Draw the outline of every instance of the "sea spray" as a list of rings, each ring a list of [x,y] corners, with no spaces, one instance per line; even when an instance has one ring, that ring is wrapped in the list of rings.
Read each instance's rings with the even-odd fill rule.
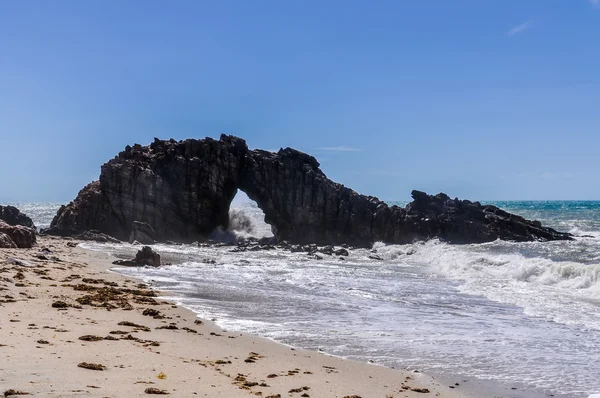
[[[218,226],[208,237],[213,241],[232,244],[240,242],[250,238],[256,238],[256,239],[273,236],[269,229],[270,226],[258,217],[261,212],[255,203],[251,202],[246,204],[247,210],[242,208],[235,207],[231,207],[229,211],[229,224],[226,230]]]

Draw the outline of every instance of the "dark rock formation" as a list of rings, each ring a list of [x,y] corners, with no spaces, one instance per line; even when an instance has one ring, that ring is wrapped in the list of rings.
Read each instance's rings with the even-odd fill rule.
[[[159,254],[155,252],[150,246],[145,246],[137,252],[135,258],[130,260],[121,260],[123,259],[113,261],[112,264],[116,265],[127,266],[134,266],[134,267],[147,265],[157,267],[161,266],[161,258]]]
[[[152,248],[148,246],[144,246],[141,250],[138,251],[135,257],[135,263],[141,266],[146,265],[157,267],[161,265],[161,259],[159,254],[152,250]]]
[[[17,248],[17,246],[16,245],[8,235],[2,232],[0,232],[0,248]]]
[[[0,205],[0,220],[4,221],[8,224],[12,226],[20,225],[34,229],[35,227],[33,221],[27,216],[14,206],[4,206]]]
[[[109,203],[105,195],[101,193],[99,181],[94,181],[83,188],[69,205],[60,207],[49,228],[42,229],[41,233],[63,236],[73,236],[88,230],[99,230],[106,232],[104,228],[106,223],[106,219],[111,212]]]
[[[414,200],[406,206],[407,222],[412,224],[412,229],[418,231],[425,239],[436,238],[453,243],[480,243],[493,241],[498,239],[516,241],[535,241],[568,240],[572,239],[570,234],[558,232],[550,228],[543,227],[539,221],[529,221],[520,216],[509,213],[495,206],[489,205],[482,205],[478,202],[472,202],[467,200],[451,199],[445,194],[429,195],[419,191],[413,191],[412,196]]]
[[[149,224],[144,222],[134,221],[132,225],[132,230],[131,234],[129,238],[129,243],[132,243],[136,241],[142,244],[155,244],[155,232],[153,228]]]
[[[266,222],[270,224],[278,242],[286,241],[297,244],[338,244],[347,243],[357,246],[365,246],[377,241],[392,243],[408,243],[418,240],[437,238],[454,243],[478,243],[502,239],[522,241],[572,239],[569,234],[560,233],[492,206],[485,206],[465,200],[451,199],[444,194],[433,196],[413,190],[414,201],[405,208],[389,206],[375,197],[361,195],[327,178],[314,157],[290,148],[282,149],[276,153],[259,150],[249,150],[243,139],[223,135],[220,140],[208,138],[202,140],[164,141],[156,139],[150,146],[130,145],[116,157],[102,166],[100,180],[85,187],[74,201],[59,210],[48,231],[54,234],[71,235],[92,229],[126,240],[132,235],[134,222],[146,223],[155,230],[155,240],[189,242],[205,238],[218,228],[227,230],[229,222],[229,206],[238,189],[244,191],[264,212]]]
[[[74,236],[76,238],[80,240],[93,241],[101,243],[108,243],[106,242],[115,243],[121,243],[121,241],[107,234],[105,234],[95,230],[88,230]]]
[[[31,228],[20,225],[10,225],[5,222],[0,220],[0,233],[5,235],[13,242],[16,247],[21,248],[31,248],[36,242],[36,237],[35,230]],[[8,241],[4,237],[7,246],[12,247]]]
[[[237,190],[239,174],[248,149],[244,141],[233,137],[224,137],[220,142],[212,139],[198,140],[188,140],[180,142],[155,140],[150,146],[144,147],[139,145],[129,146],[115,158],[102,166],[100,180],[85,187],[74,201],[67,206],[61,208],[52,222],[49,233],[69,235],[76,231],[96,229],[125,241],[129,238],[133,221],[146,222],[154,228],[157,240],[192,241],[205,237],[218,226],[227,227],[229,205]]]

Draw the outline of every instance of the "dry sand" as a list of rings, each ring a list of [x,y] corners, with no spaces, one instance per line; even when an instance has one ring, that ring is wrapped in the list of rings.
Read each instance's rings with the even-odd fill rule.
[[[293,348],[249,335],[224,331],[210,322],[199,320],[194,313],[158,298],[160,293],[149,289],[137,280],[109,272],[112,260],[109,256],[75,247],[76,241],[42,236],[34,249],[0,249],[0,356],[0,396],[11,389],[39,397],[129,397],[146,396],[150,388],[178,397],[247,397],[252,395],[266,397],[473,397],[463,390],[464,386],[449,387],[422,373],[395,370],[337,358],[314,352]],[[83,363],[102,366],[97,370],[79,367]],[[81,336],[92,336],[83,341]]]

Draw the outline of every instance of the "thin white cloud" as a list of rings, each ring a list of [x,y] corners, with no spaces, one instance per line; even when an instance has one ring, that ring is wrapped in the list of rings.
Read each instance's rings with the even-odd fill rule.
[[[352,147],[342,146],[338,146],[334,147],[325,147],[317,148],[317,150],[326,151],[332,151],[351,152],[355,152],[362,151],[362,149]]]
[[[590,4],[594,7],[600,7],[600,0],[589,0]]]
[[[533,28],[534,24],[534,20],[529,20],[513,27],[509,30],[506,33],[507,36],[512,37],[522,33]],[[595,1],[599,1],[600,3],[600,0],[593,0]]]

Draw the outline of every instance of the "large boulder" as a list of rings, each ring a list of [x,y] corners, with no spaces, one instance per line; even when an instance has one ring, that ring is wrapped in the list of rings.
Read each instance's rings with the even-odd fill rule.
[[[134,262],[141,266],[146,265],[157,267],[161,265],[161,259],[159,254],[155,252],[152,248],[148,246],[144,246],[143,248],[136,253]]]
[[[12,242],[19,248],[31,248],[36,242],[36,237],[35,230],[31,228],[19,225],[10,225],[5,222],[0,220],[0,233],[4,234],[9,237]]]
[[[17,248],[17,246],[16,245],[8,235],[2,232],[0,232],[0,248]]]
[[[13,206],[4,206],[0,205],[0,220],[4,221],[8,224],[12,226],[20,225],[34,229],[35,227],[33,221],[28,216],[23,213],[17,208]]]
[[[132,226],[132,230],[129,239],[129,243],[138,242],[146,245],[155,243],[155,232],[153,228],[148,223],[144,222],[134,221]]]
[[[204,239],[214,231],[227,230],[229,225],[229,207],[238,189],[244,191],[264,212],[266,222],[270,224],[277,241],[298,244],[338,245],[346,243],[356,246],[367,246],[376,241],[401,244],[433,238],[438,238],[453,243],[477,243],[503,239],[519,241],[572,239],[570,234],[561,233],[508,213],[498,208],[464,200],[452,199],[443,194],[433,196],[419,191],[413,191],[413,201],[405,208],[389,205],[375,197],[362,195],[327,178],[314,157],[290,148],[282,149],[276,153],[249,149],[244,140],[223,134],[219,140],[208,138],[202,140],[166,141],[156,139],[149,146],[131,145],[102,166],[99,180],[82,189],[75,200],[59,210],[47,232],[62,235],[74,235],[87,230],[96,230],[125,241],[139,234],[141,227],[135,222],[144,223],[156,232],[153,240],[187,242]]]

